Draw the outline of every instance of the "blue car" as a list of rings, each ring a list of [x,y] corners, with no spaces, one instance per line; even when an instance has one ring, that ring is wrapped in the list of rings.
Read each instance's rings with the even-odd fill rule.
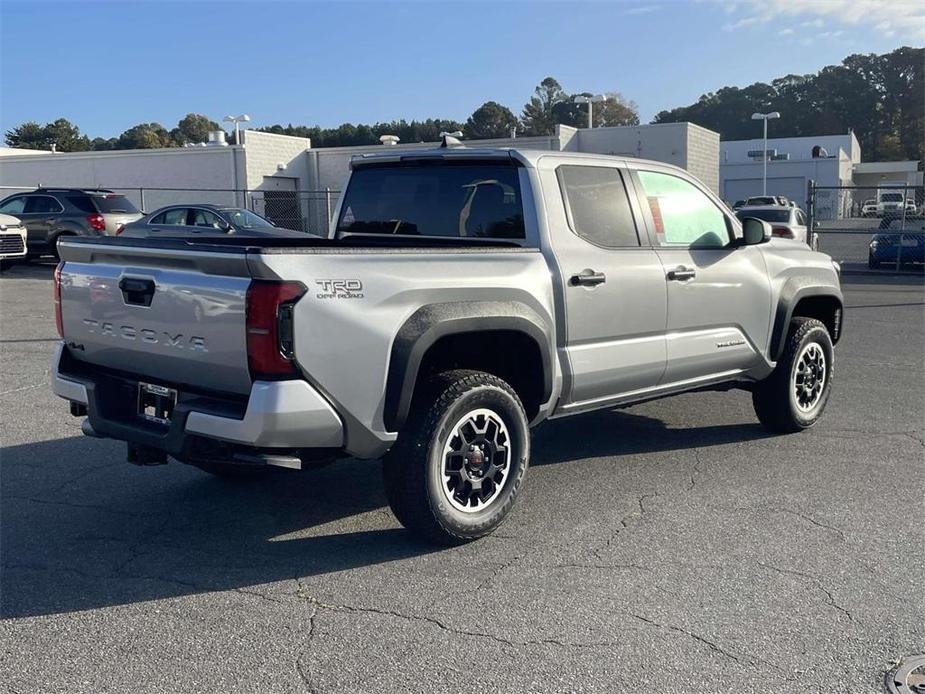
[[[898,260],[901,265],[921,264],[925,262],[925,217],[908,217],[904,220],[900,219],[884,219],[880,225],[880,232],[872,236],[869,247],[869,255],[868,264],[870,268],[877,268],[896,264]]]

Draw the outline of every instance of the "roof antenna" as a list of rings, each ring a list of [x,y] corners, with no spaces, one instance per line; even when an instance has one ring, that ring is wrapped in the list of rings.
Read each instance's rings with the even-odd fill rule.
[[[463,137],[463,132],[458,130],[451,132],[440,132],[441,143],[440,148],[462,147],[463,145],[459,138]]]

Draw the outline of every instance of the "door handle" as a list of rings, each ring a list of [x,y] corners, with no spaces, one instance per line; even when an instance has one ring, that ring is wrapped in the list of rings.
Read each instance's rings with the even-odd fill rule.
[[[694,278],[696,275],[696,270],[683,266],[680,266],[668,272],[666,276],[668,280],[675,281],[683,281]]]
[[[141,278],[123,277],[120,281],[118,285],[122,293],[124,302],[128,304],[147,307],[151,306],[155,289],[155,283],[152,279]]]
[[[595,286],[604,283],[606,280],[604,273],[595,271],[591,269],[585,269],[580,273],[572,276],[569,282],[571,286]]]

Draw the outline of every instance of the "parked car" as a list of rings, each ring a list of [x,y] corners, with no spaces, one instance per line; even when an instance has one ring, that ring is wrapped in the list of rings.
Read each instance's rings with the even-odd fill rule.
[[[732,210],[736,210],[740,208],[746,204],[746,200],[742,199],[735,201],[732,206]]]
[[[291,235],[304,236],[304,232],[275,227],[272,222],[245,208],[219,206],[208,204],[183,204],[163,207],[124,227],[119,233],[122,237],[195,236],[224,236],[230,234],[246,236],[280,236]]]
[[[528,150],[448,148],[405,154],[369,154],[355,159],[328,238],[69,239],[61,243],[62,262],[56,275],[56,317],[62,339],[53,358],[53,389],[67,400],[87,435],[125,440],[130,462],[164,464],[169,456],[219,474],[270,466],[298,468],[343,455],[382,461],[386,496],[400,523],[430,540],[456,544],[482,537],[497,528],[513,507],[530,460],[530,427],[547,419],[633,403],[692,390],[741,388],[751,392],[757,418],[772,432],[797,432],[817,423],[829,399],[843,307],[838,271],[831,258],[800,244],[774,245],[769,223],[749,217],[742,224],[706,186],[679,167],[637,159]],[[87,287],[96,279],[108,280],[106,309],[95,314]],[[207,297],[221,310],[196,312],[197,297]]]
[[[799,208],[789,206],[785,207],[777,205],[771,206],[742,207],[735,212],[741,221],[748,217],[760,219],[771,224],[772,235],[781,238],[792,239],[807,243],[807,218]]]
[[[877,203],[875,199],[867,199],[863,201],[861,209],[861,217],[873,217],[877,216]]]
[[[59,238],[69,236],[88,236],[115,235],[122,226],[140,218],[142,214],[125,196],[103,189],[53,188],[39,188],[31,192],[9,196],[0,203],[0,213],[13,215],[19,218],[26,227],[28,256],[35,257],[46,255],[57,256],[56,244]]]
[[[884,266],[894,265],[898,262],[902,265],[920,264],[925,262],[925,217],[918,217],[896,218],[886,218],[882,220],[879,227],[881,232],[873,235],[869,245],[869,255],[868,264],[870,268],[875,269]]]
[[[877,210],[878,216],[898,217],[902,215],[906,204],[903,190],[893,190],[886,188],[878,190],[877,199]]]
[[[13,216],[5,214],[0,214],[0,270],[4,270],[14,261],[25,258],[26,254],[26,230],[19,219]]]
[[[905,213],[908,215],[914,215],[917,213],[918,209],[914,198],[907,197],[905,201]]]

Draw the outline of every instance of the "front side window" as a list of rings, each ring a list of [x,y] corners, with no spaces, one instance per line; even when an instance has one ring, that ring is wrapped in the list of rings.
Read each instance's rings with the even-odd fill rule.
[[[201,209],[194,209],[193,225],[199,227],[221,228],[223,225],[219,217],[213,213],[209,211]]]
[[[0,213],[14,215],[23,213],[25,206],[26,197],[18,196],[7,200],[0,205]]]
[[[693,184],[677,176],[651,171],[637,171],[653,219],[658,245],[672,247],[719,248],[727,245],[730,238],[725,216],[716,204]]]
[[[607,247],[637,247],[639,242],[626,190],[620,172],[616,168],[568,165],[559,167],[557,171],[564,198],[568,209],[570,225],[575,233],[595,245]]]
[[[32,196],[27,198],[26,204],[24,212],[28,214],[32,213],[36,214],[57,213],[64,210],[58,201],[51,197],[47,196]]]
[[[244,208],[229,208],[222,211],[231,221],[236,228],[259,229],[270,229],[275,228],[273,224],[267,220],[253,212]]]
[[[510,164],[441,161],[362,167],[353,172],[345,195],[337,228],[338,233],[382,234],[509,239],[524,239],[525,233],[518,169]]]

